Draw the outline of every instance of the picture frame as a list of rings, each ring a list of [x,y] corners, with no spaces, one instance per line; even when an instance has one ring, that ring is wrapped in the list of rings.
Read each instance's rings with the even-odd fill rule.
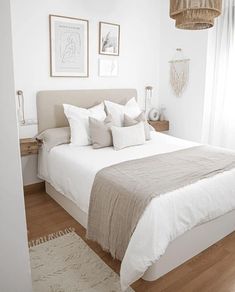
[[[50,41],[50,77],[89,77],[89,21],[82,19],[70,17],[55,15],[49,15]]]
[[[112,23],[104,22],[99,22],[99,54],[102,55],[119,56],[120,52],[120,26],[121,25]]]
[[[102,77],[117,77],[118,75],[118,71],[119,67],[118,60],[117,58],[105,59],[101,58],[100,60],[99,58],[99,76]]]

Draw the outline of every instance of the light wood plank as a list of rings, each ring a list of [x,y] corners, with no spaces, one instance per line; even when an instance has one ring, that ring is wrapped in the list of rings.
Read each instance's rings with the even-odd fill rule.
[[[170,125],[169,126],[169,121],[148,121],[148,122],[156,131],[161,132],[165,131],[169,131]]]
[[[41,182],[33,184],[25,186],[24,187],[24,194],[26,195],[30,195],[36,193],[45,191],[45,182]]]
[[[34,154],[38,154],[38,151],[41,144],[42,143],[33,138],[26,138],[24,139],[20,139],[20,146],[21,156],[25,156]]]

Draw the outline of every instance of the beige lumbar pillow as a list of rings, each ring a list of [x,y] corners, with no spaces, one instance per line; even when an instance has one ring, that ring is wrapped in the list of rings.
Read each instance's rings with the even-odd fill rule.
[[[93,148],[96,149],[112,146],[113,144],[111,129],[111,127],[113,124],[113,120],[111,115],[108,115],[105,119],[104,121],[101,121],[91,117],[90,116],[89,121],[90,135]]]
[[[144,124],[145,123],[141,122],[133,126],[127,127],[121,127],[113,126],[111,127],[113,140],[114,149],[116,150],[120,150],[127,147],[133,146],[140,145],[145,143],[145,137]]]
[[[145,116],[145,113],[143,112],[135,118],[134,119],[125,114],[124,117],[124,127],[127,127],[135,125],[139,123],[139,122],[143,122],[144,124],[145,136],[146,140],[150,140],[151,138],[150,132],[150,128]]]
[[[42,141],[47,151],[49,151],[54,147],[59,145],[66,144],[70,143],[70,128],[68,127],[62,127],[60,128],[56,128],[48,129],[37,135],[36,138],[37,139]]]

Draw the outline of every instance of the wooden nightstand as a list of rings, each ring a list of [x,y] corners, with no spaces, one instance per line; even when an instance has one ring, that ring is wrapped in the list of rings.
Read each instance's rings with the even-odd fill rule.
[[[156,131],[161,132],[165,131],[169,131],[169,121],[148,121],[148,122]]]
[[[40,143],[35,139],[31,138],[28,138],[24,139],[20,139],[20,146],[21,156],[25,156],[33,154],[38,154],[38,150],[40,146]]]

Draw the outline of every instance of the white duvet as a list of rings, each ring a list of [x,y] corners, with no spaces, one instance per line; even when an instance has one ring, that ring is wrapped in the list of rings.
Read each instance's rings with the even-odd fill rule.
[[[198,182],[170,193],[157,197],[153,200],[146,209],[133,234],[122,262],[120,275],[122,288],[124,290],[132,283],[141,277],[149,267],[159,259],[165,252],[167,247],[171,241],[185,232],[202,223],[213,219],[235,209],[235,169]],[[95,150],[90,146],[79,147],[68,145],[55,146],[49,153],[42,150],[39,156],[39,176],[47,181],[56,189],[77,204],[84,212],[88,213],[90,194],[92,186],[96,173],[103,168],[118,163],[125,161],[188,148],[197,145],[197,144],[159,133],[151,132],[152,139],[143,145],[124,149],[120,151],[116,151],[111,147]]]

